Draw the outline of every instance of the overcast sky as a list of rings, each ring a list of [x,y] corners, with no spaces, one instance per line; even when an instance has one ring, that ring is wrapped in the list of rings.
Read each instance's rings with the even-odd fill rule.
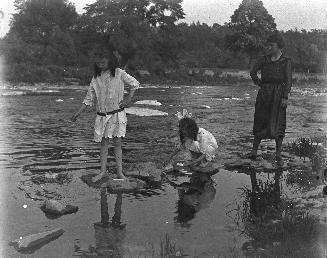
[[[327,0],[262,0],[264,6],[275,19],[275,21],[279,30],[300,29],[298,30],[304,29],[308,30],[315,29],[327,29]],[[223,24],[229,20],[235,9],[237,9],[242,0],[184,0],[182,5],[185,13],[186,13],[185,22],[195,22],[199,21],[211,25],[214,23]],[[4,12],[5,16],[1,21],[0,28],[0,38],[7,33],[11,14],[15,11],[13,4],[15,0],[1,0],[0,9]],[[69,0],[75,4],[77,12],[82,13],[85,5],[95,2],[95,0]]]

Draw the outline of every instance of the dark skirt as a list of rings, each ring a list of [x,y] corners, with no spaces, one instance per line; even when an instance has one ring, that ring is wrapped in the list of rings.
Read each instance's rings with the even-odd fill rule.
[[[259,90],[257,95],[255,107],[254,121],[253,130],[253,134],[257,137],[261,139],[276,139],[285,137],[286,121],[286,108],[282,108],[281,105],[284,85],[280,84],[268,84],[263,84]]]

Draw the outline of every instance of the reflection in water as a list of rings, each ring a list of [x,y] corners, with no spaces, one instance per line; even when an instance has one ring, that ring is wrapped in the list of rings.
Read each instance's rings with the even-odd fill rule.
[[[118,258],[120,257],[124,257],[123,248],[123,244],[126,234],[126,225],[121,223],[122,194],[117,194],[115,204],[114,210],[114,214],[110,223],[110,220],[108,210],[108,203],[107,192],[106,188],[101,188],[101,222],[94,223],[95,237],[95,247],[90,249],[89,251],[82,251],[79,257],[114,257]]]
[[[191,177],[189,182],[185,182],[179,185],[172,182],[170,182],[177,190],[178,188],[179,199],[177,202],[177,215],[174,220],[183,227],[190,227],[191,225],[189,222],[195,217],[196,213],[202,209],[207,208],[214,199],[216,192],[213,180],[208,175],[196,174]]]
[[[281,199],[281,191],[280,178],[283,172],[277,169],[275,173],[273,182],[266,182],[258,181],[256,175],[256,170],[251,171],[250,177],[251,179],[252,190],[247,190],[246,197],[245,201],[248,201],[250,214],[258,218],[262,221],[268,216],[278,215],[276,214],[272,214],[276,211],[278,211],[278,207],[280,203]]]

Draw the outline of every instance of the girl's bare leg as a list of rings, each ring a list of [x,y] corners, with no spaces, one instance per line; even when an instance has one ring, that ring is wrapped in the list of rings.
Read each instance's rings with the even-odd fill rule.
[[[107,175],[107,167],[106,169],[107,163],[108,150],[109,144],[109,138],[102,138],[101,144],[100,155],[101,170],[100,174],[92,178],[92,182],[95,182],[99,180],[105,176]]]
[[[281,156],[282,146],[283,138],[281,137],[276,139],[275,138],[276,146],[276,157],[277,165],[283,166],[281,165],[283,165],[283,161]]]
[[[114,148],[114,152],[117,168],[117,177],[121,179],[126,179],[126,178],[122,171],[122,141],[121,137],[114,137],[113,140]]]

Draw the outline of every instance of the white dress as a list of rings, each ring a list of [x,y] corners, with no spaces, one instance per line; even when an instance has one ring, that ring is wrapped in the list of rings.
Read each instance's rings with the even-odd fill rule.
[[[215,137],[208,131],[203,128],[199,128],[196,141],[193,141],[189,146],[185,146],[185,148],[191,151],[198,153],[204,154],[206,158],[207,161],[212,161],[212,160],[215,156],[218,146]]]
[[[123,100],[124,96],[124,84],[128,85],[130,89],[136,89],[139,87],[139,83],[136,79],[125,72],[124,70],[117,68],[115,72],[115,77],[111,76],[109,71],[105,71],[99,76],[95,78],[93,77],[83,102],[85,105],[92,106],[96,103],[96,111],[102,113],[107,113],[119,109],[119,102]],[[125,110],[117,113],[104,116],[97,115],[95,120],[94,131],[94,140],[97,142],[101,142],[102,138],[125,137],[127,119]]]

